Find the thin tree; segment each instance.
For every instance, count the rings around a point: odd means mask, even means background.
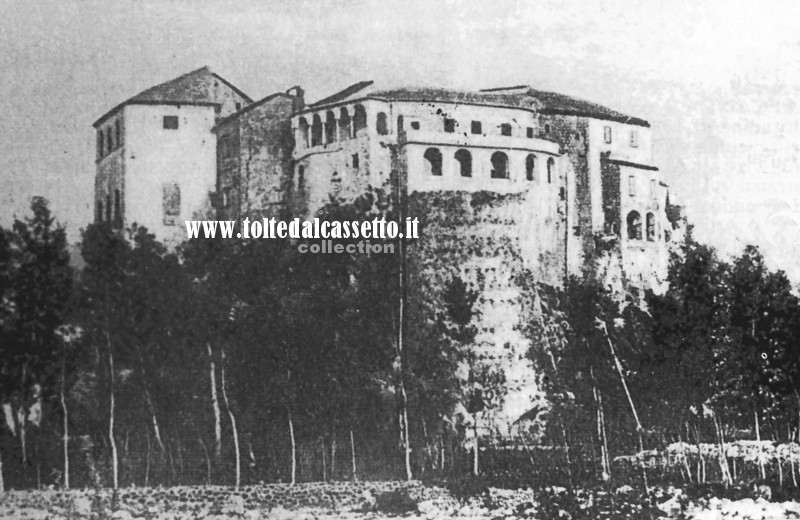
[[[227,396],[225,374],[226,360],[224,348],[220,348],[220,375],[221,379],[220,383],[224,402],[231,422],[235,453],[235,486],[237,490],[240,486],[241,472],[241,461],[239,439],[236,419]]]

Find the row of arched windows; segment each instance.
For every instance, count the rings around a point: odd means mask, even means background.
[[[490,159],[491,167],[491,179],[510,179],[509,159],[507,153],[497,151],[492,154]],[[426,162],[427,173],[434,176],[441,176],[443,172],[443,157],[441,151],[437,148],[427,148],[423,155]],[[458,149],[454,154],[454,158],[459,166],[460,177],[472,177],[473,167],[472,155],[467,149]],[[537,157],[533,154],[528,154],[525,161],[526,177],[527,181],[536,181]],[[546,168],[547,182],[552,184],[555,174],[555,160],[551,157],[547,159]]]
[[[363,105],[355,105],[352,116],[346,106],[339,109],[339,118],[330,110],[325,113],[324,120],[320,114],[314,114],[310,124],[304,116],[299,119],[298,129],[300,134],[300,142],[305,148],[318,146],[338,141],[348,140],[356,137],[359,132],[367,128],[367,115]],[[386,114],[380,112],[376,124],[380,134],[381,128],[387,129]]]
[[[627,235],[629,240],[642,240],[642,221],[640,213],[634,210],[628,213],[627,220]],[[656,226],[655,215],[651,212],[646,213],[646,235],[647,241],[655,241],[656,235]]]

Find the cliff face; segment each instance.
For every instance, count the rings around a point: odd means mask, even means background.
[[[420,237],[408,246],[409,290],[425,298],[441,301],[442,291],[454,277],[462,279],[477,296],[472,324],[477,331],[472,354],[474,361],[472,371],[503,383],[499,392],[484,388],[484,395],[491,394],[485,410],[478,414],[481,434],[509,435],[514,422],[524,414],[542,403],[543,396],[537,383],[537,373],[528,355],[531,344],[524,331],[531,314],[531,294],[528,288],[532,281],[558,286],[562,283],[564,270],[563,255],[558,254],[559,228],[537,214],[548,206],[536,192],[501,194],[486,192],[427,192],[410,195],[408,215],[420,218]],[[460,377],[468,378],[469,367],[462,366]]]

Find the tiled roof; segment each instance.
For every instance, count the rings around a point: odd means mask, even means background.
[[[363,81],[345,88],[345,89],[312,104],[309,106],[321,106],[336,103],[344,100],[359,92],[365,88],[372,85],[374,81]]]
[[[247,103],[252,103],[252,99],[222,77],[212,72],[209,67],[203,67],[147,89],[121,103],[105,114],[94,123],[96,127],[109,116],[127,104],[185,104],[214,105],[219,103],[214,87],[215,83],[222,82],[236,93]]]
[[[527,86],[521,86],[473,91],[462,91],[450,89],[428,87],[414,88],[375,89],[373,81],[364,81],[355,84],[335,94],[310,105],[311,109],[328,105],[368,98],[396,101],[427,102],[445,102],[529,109],[543,114],[558,115],[570,115],[615,121],[635,125],[649,127],[649,123],[645,120],[627,115],[592,102],[557,93],[537,90]]]

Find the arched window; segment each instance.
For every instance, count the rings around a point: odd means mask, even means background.
[[[110,194],[106,196],[105,217],[106,222],[111,222],[112,218],[112,207],[111,196]]]
[[[400,114],[397,118],[397,131],[398,133],[404,131],[404,117]]]
[[[649,212],[646,215],[646,236],[648,241],[654,241],[656,232],[655,227],[655,217],[653,213]]]
[[[117,226],[121,226],[122,222],[121,205],[121,199],[120,190],[114,190],[114,224]]]
[[[103,157],[104,136],[102,130],[97,132],[97,149],[98,159]]]
[[[379,135],[387,135],[389,132],[388,128],[387,115],[383,112],[378,112],[376,120],[376,130]]]
[[[491,157],[492,170],[491,173],[491,178],[502,179],[509,179],[508,160],[508,156],[502,152],[494,152]]]
[[[337,123],[334,114],[329,110],[326,115],[325,130],[325,144],[331,143],[336,141],[337,135]]]
[[[351,138],[351,119],[347,108],[342,107],[340,112],[339,127],[339,140],[346,140]]]
[[[312,119],[311,136],[311,146],[313,147],[318,146],[322,144],[322,122],[320,116],[317,114],[315,114]]]
[[[113,142],[112,129],[108,127],[106,135],[107,139],[107,153],[112,151],[113,149]]]
[[[303,116],[299,120],[298,129],[300,133],[300,143],[302,143],[303,148],[309,148],[309,139],[308,128],[309,126],[307,121]]]
[[[553,179],[555,166],[555,162],[553,158],[549,158],[547,162],[547,179],[548,183],[552,183]]]
[[[119,119],[115,121],[116,142],[118,148],[121,144],[121,128],[120,121]]]
[[[357,136],[359,132],[364,131],[367,127],[367,117],[365,109],[362,105],[356,105],[354,115],[354,135]]]
[[[462,149],[460,149],[455,152],[454,157],[460,166],[460,175],[463,177],[472,177],[472,159],[471,155],[469,151]]]
[[[96,203],[96,222],[99,223],[103,221],[104,213],[103,201],[99,200]]]
[[[442,155],[440,151],[436,148],[428,148],[424,154],[424,158],[427,162],[428,170],[429,174],[435,176],[442,176]]]
[[[627,217],[627,235],[629,240],[641,240],[642,238],[641,219],[640,214],[636,211],[631,211]]]
[[[535,166],[536,160],[534,154],[529,154],[526,158],[526,177],[528,181],[535,181]]]

